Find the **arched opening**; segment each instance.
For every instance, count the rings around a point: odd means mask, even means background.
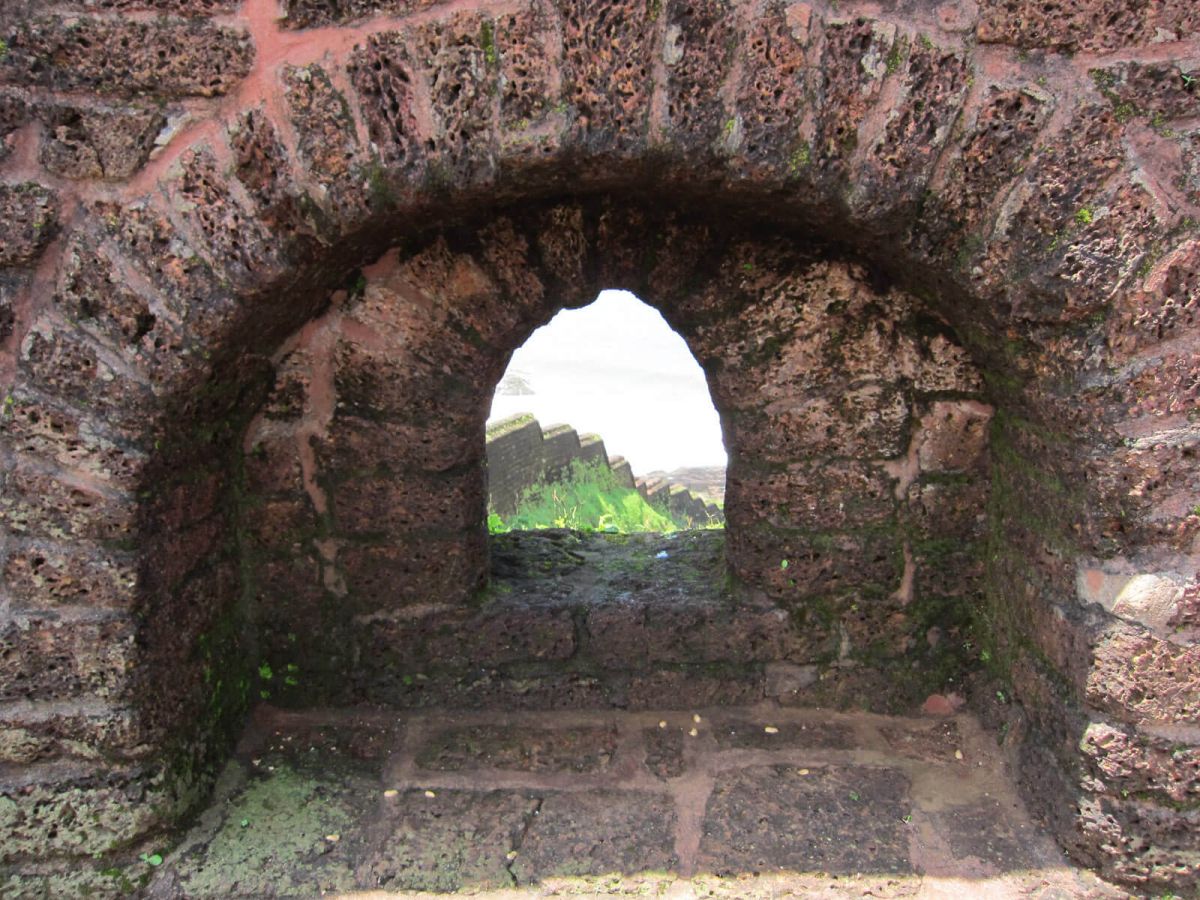
[[[721,427],[703,372],[683,340],[655,310],[628,292],[604,291],[593,303],[576,310],[562,310],[515,351],[495,392],[488,419],[489,524],[493,532],[558,527],[624,533],[722,527],[726,458]]]
[[[786,703],[911,707],[936,686],[945,709],[965,663],[990,670],[972,699],[1019,761],[1023,788],[1077,858],[1138,885],[1166,891],[1195,882],[1196,575],[1195,434],[1196,155],[1188,14],[1168,3],[1135,28],[1121,15],[1084,34],[1079,16],[1028,17],[1007,3],[949,3],[916,20],[884,5],[536,0],[505,5],[292,2],[192,3],[120,2],[120,8],[163,7],[164,17],[17,9],[1,52],[0,380],[4,380],[0,626],[4,852],[42,894],[50,872],[103,880],[107,862],[149,870],[158,833],[204,793],[255,704],[313,707],[627,706],[773,697],[791,718],[774,732],[843,740],[824,713],[806,719]],[[490,578],[483,455],[488,401],[509,353],[555,313],[614,285],[651,298],[706,370],[730,451],[724,559],[677,554],[676,626],[649,640],[637,601],[594,620],[551,591],[540,604]],[[580,570],[577,546],[547,548],[537,576],[552,587]],[[937,740],[899,745],[866,723],[887,763],[946,750]],[[850,810],[871,793],[836,777],[820,808]],[[691,736],[688,719],[664,721],[663,759]],[[792,811],[810,800],[797,756],[784,798]],[[660,656],[621,679],[605,660],[644,659],[643,645]],[[882,846],[861,817],[840,846]],[[634,712],[618,744],[650,748]],[[880,797],[903,797],[901,780],[866,780]],[[717,751],[758,751],[743,728]],[[870,808],[897,839],[897,805]],[[725,816],[743,834],[772,815],[739,816]],[[977,807],[951,835],[992,820]],[[725,629],[714,650],[697,620]],[[622,573],[636,601],[646,574]],[[692,843],[691,863],[716,858]],[[756,861],[725,857],[732,873]]]

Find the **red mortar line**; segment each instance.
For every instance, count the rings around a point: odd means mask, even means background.
[[[425,790],[436,794],[438,790],[511,790],[529,792],[579,793],[604,789],[670,796],[675,812],[674,846],[678,875],[686,878],[696,874],[707,804],[719,775],[776,764],[811,770],[848,765],[893,769],[902,772],[912,786],[920,775],[941,772],[973,779],[974,770],[955,763],[915,759],[894,754],[877,730],[854,719],[855,742],[850,748],[795,747],[786,744],[777,749],[720,749],[714,731],[723,725],[702,715],[698,723],[689,717],[681,727],[695,726],[700,735],[685,737],[683,755],[687,769],[682,776],[666,780],[656,777],[645,767],[643,730],[656,728],[661,716],[681,718],[679,711],[662,712],[577,713],[569,718],[578,725],[614,725],[619,731],[614,767],[595,773],[556,772],[540,773],[507,770],[480,765],[449,772],[420,769],[414,760],[427,739],[445,730],[463,726],[460,717],[440,718],[433,728],[424,714],[407,723],[401,751],[389,759],[381,781],[388,790]],[[770,715],[781,710],[741,709],[768,722],[781,722],[793,717]],[[538,716],[544,724],[563,730],[568,727],[561,717],[552,713]],[[909,795],[913,810],[920,809],[916,796]],[[962,735],[962,745],[969,745],[970,735]],[[484,713],[470,718],[496,719]]]
[[[277,0],[247,0],[240,12],[231,16],[214,17],[213,22],[247,27],[255,46],[255,62],[250,72],[232,91],[219,101],[210,117],[181,130],[167,147],[122,188],[120,196],[131,197],[150,189],[187,149],[202,142],[212,144],[221,141],[224,130],[241,112],[261,106],[273,111],[272,121],[285,109],[281,97],[282,85],[278,76],[284,66],[302,67],[321,62],[335,81],[341,78],[350,56],[358,45],[364,44],[374,35],[447,19],[460,12],[480,12],[501,15],[530,8],[530,4],[516,0],[457,0],[409,15],[379,17],[354,26],[290,30],[281,26],[282,13]],[[356,117],[356,128],[362,132],[361,117]],[[296,158],[294,143],[289,149],[291,157]],[[344,82],[336,86],[345,93],[347,86]],[[350,90],[347,100],[356,95]]]

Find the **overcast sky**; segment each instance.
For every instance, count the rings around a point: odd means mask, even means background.
[[[725,466],[726,460],[719,423],[702,371],[682,339],[672,331],[660,314],[626,291],[604,291],[595,302],[580,310],[563,310],[547,325],[537,330],[514,355],[506,374],[517,374],[532,388],[533,395],[509,396],[498,393],[493,402],[490,422],[520,412],[532,412],[544,427],[567,422],[582,433],[595,432],[604,439],[609,456],[625,455],[637,474],[686,466]]]

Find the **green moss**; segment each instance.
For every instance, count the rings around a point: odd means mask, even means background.
[[[788,165],[788,170],[790,174],[795,175],[811,164],[811,147],[807,141],[802,141],[798,147],[793,151],[789,158]]]
[[[908,55],[909,49],[909,44],[907,39],[900,39],[894,43],[885,61],[885,66],[887,74],[893,74],[901,68]]]
[[[494,28],[493,24],[490,20],[484,19],[481,25],[480,43],[483,50],[485,60],[489,68],[494,68],[498,65],[499,57],[495,41]]]
[[[526,413],[512,416],[488,426],[486,434],[486,440],[491,441],[505,436],[521,429],[536,421],[535,415]]]

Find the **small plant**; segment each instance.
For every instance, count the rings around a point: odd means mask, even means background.
[[[493,24],[489,20],[484,20],[481,26],[481,42],[486,63],[490,67],[495,67],[498,63],[498,52],[496,47]]]
[[[850,800],[854,802],[858,802],[862,799],[860,793],[854,790],[851,790],[848,795]]]
[[[1093,210],[1089,207],[1085,206],[1076,212],[1075,217],[1075,221],[1081,225],[1089,225],[1094,221],[1095,215]]]
[[[6,41],[0,38],[0,61],[6,58],[9,52],[9,47]]]
[[[146,853],[142,853],[139,857],[140,860],[150,866],[157,867],[163,863],[163,858],[161,854],[157,853],[150,854]]]
[[[652,532],[672,532],[692,525],[674,521],[666,512],[649,504],[637,490],[619,485],[607,465],[602,462],[587,463],[576,459],[560,481],[538,484],[522,493],[517,505],[517,512],[506,521],[493,511],[487,518],[490,533],[551,528],[565,528],[588,532],[601,531],[611,533]]]

